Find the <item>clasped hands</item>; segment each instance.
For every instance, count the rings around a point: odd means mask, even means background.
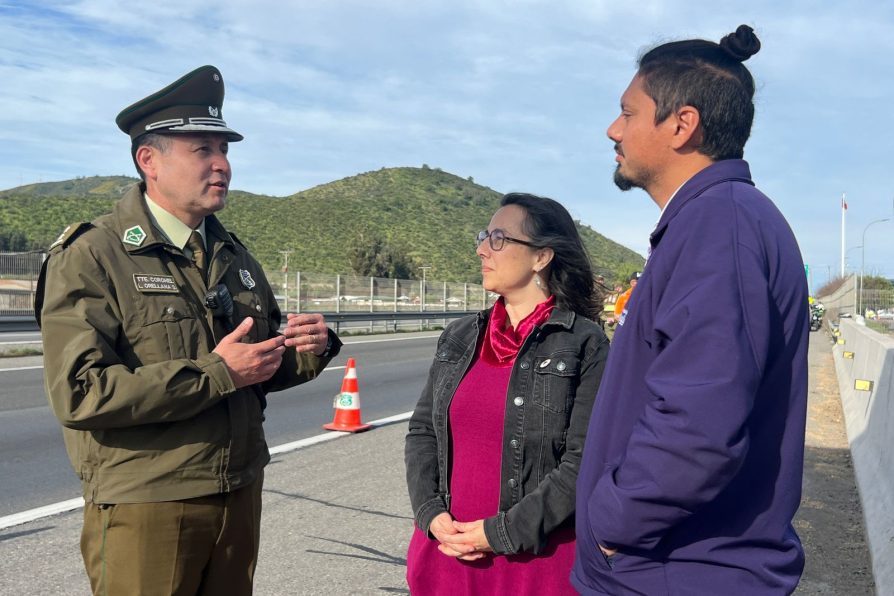
[[[439,541],[438,550],[447,556],[466,561],[472,561],[483,558],[489,552],[493,551],[487,540],[484,532],[483,519],[470,522],[459,522],[453,519],[450,514],[445,512],[440,514],[434,518],[429,527],[430,532]]]

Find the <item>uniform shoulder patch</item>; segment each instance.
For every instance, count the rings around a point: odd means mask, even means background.
[[[49,250],[66,247],[83,232],[92,227],[92,224],[88,222],[77,222],[66,227],[57,239],[50,245]]]

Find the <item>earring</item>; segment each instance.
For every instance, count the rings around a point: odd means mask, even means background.
[[[540,272],[535,272],[534,277],[534,282],[538,289],[542,289],[542,282],[538,273]]]

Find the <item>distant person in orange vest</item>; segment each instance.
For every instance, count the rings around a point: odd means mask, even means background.
[[[639,272],[634,272],[631,276],[629,289],[620,295],[617,299],[614,312],[615,314],[615,321],[619,320],[636,285],[640,274]]]

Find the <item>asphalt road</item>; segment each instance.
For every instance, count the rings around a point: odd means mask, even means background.
[[[404,477],[403,450],[406,421],[354,435],[343,435],[333,441],[275,455],[265,474],[262,536],[255,593],[265,595],[408,594],[404,579],[407,544],[413,528]],[[795,523],[804,543],[808,563],[797,596],[870,595],[874,593],[857,492],[847,447],[834,372],[824,381],[830,365],[827,346],[815,343],[824,339],[813,333],[810,360],[810,403],[803,501]],[[0,530],[0,594],[74,596],[90,594],[78,546],[82,514],[79,509]],[[360,365],[360,389],[365,415],[380,392],[395,388],[389,385],[376,385],[374,368],[397,374],[397,350],[408,350],[407,359],[419,358],[423,372],[427,367],[435,340],[409,341],[400,348],[386,343],[368,345],[371,354],[361,355],[362,344],[348,347],[345,355],[355,355]],[[5,490],[9,477],[3,477],[0,489]],[[0,377],[0,387],[10,384]],[[324,376],[317,383],[330,383]]]
[[[348,357],[354,357],[357,363],[363,420],[377,419],[412,410],[421,391],[434,350],[437,332],[347,338],[341,353],[318,379],[302,386],[269,395],[265,430],[270,447],[323,433],[320,424],[332,421],[333,397],[339,392],[345,363]],[[38,357],[0,359],[0,517],[81,496],[80,485],[67,459],[59,426],[48,406],[43,385],[42,359]],[[33,340],[35,334],[1,334],[0,343]]]

